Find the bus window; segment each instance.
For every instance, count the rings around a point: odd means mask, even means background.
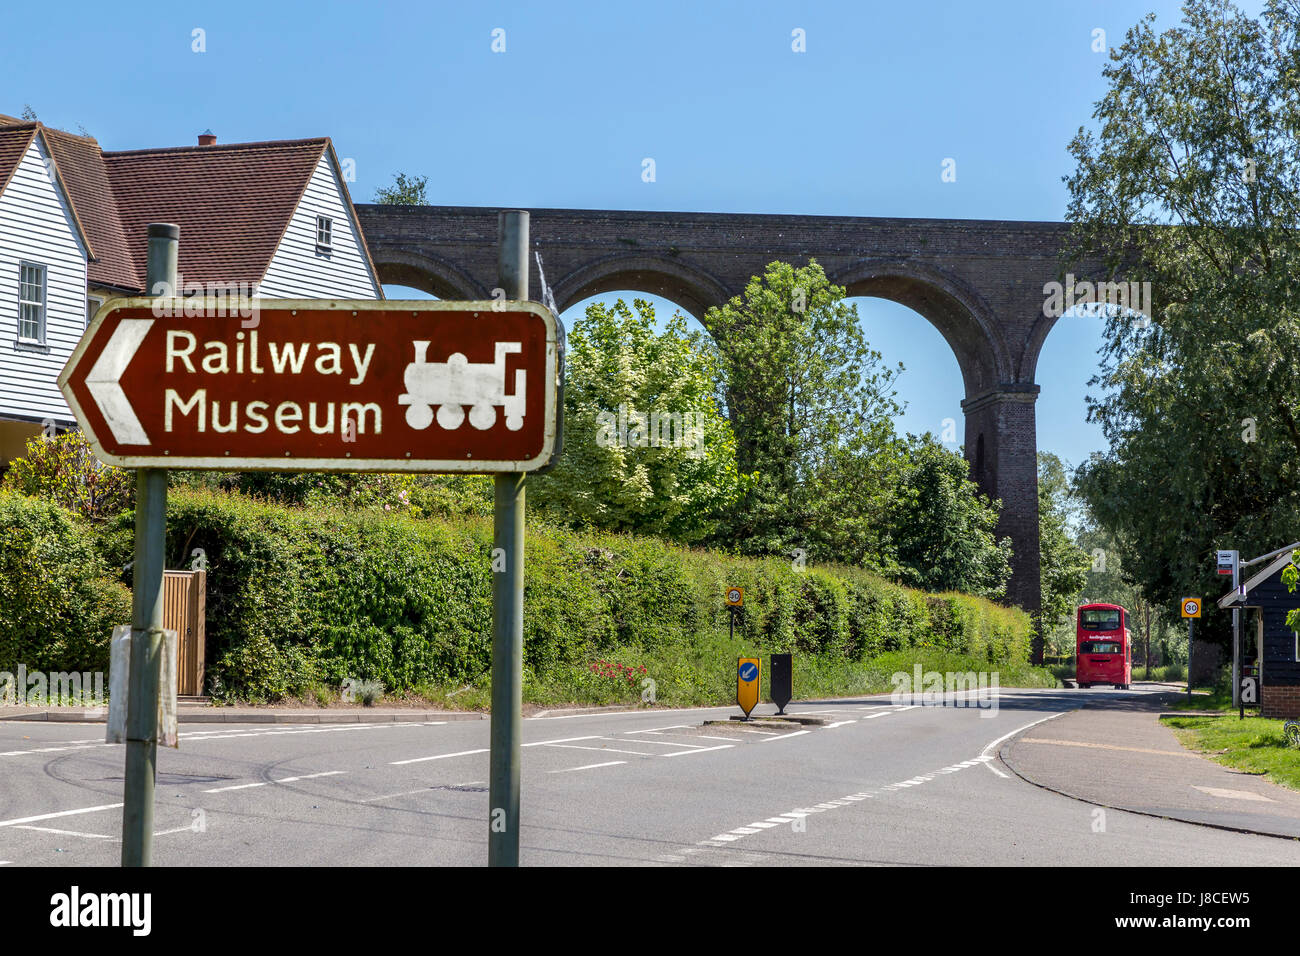
[[[1119,630],[1121,626],[1121,611],[1117,608],[1082,609],[1079,616],[1079,627],[1084,630],[1109,632]]]
[[[1086,654],[1117,654],[1121,653],[1121,646],[1119,642],[1095,641],[1085,641],[1080,643],[1079,648],[1079,653]]]

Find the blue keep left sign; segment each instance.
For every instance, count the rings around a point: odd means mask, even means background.
[[[752,662],[746,661],[740,665],[739,672],[739,676],[742,681],[749,682],[755,680],[758,674],[758,666]]]

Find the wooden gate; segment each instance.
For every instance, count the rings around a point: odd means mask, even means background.
[[[164,571],[164,628],[175,630],[178,635],[178,682],[177,692],[179,696],[199,696],[203,694],[205,657],[205,615],[206,571],[172,571]]]

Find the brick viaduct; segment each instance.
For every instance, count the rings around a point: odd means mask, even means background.
[[[1040,606],[1035,415],[1037,357],[1055,319],[1043,316],[1044,284],[1059,278],[1058,256],[1067,227],[1060,223],[541,209],[531,211],[531,235],[559,310],[597,293],[629,289],[666,297],[703,322],[706,310],[742,292],[748,280],[775,259],[799,265],[814,257],[850,295],[885,297],[910,307],[935,325],[955,353],[964,382],[965,450],[973,478],[985,492],[1004,501],[998,534],[1011,537],[1015,553],[1008,599],[1029,610]],[[416,287],[442,298],[486,299],[496,283],[497,208],[358,205],[359,219],[382,282]],[[531,298],[541,298],[537,269],[533,269]]]

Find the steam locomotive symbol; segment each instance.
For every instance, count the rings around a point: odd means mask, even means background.
[[[430,341],[413,341],[415,361],[407,365],[403,379],[407,391],[398,397],[398,404],[409,406],[404,416],[408,425],[415,430],[425,430],[435,419],[444,430],[457,430],[466,418],[463,406],[470,405],[469,420],[474,429],[483,430],[491,428],[497,420],[496,406],[504,407],[506,427],[514,432],[522,428],[525,411],[526,369],[516,369],[513,395],[505,395],[507,355],[521,352],[521,342],[495,342],[495,361],[491,363],[469,363],[465,355],[459,352],[451,354],[445,363],[431,363],[426,360]]]

